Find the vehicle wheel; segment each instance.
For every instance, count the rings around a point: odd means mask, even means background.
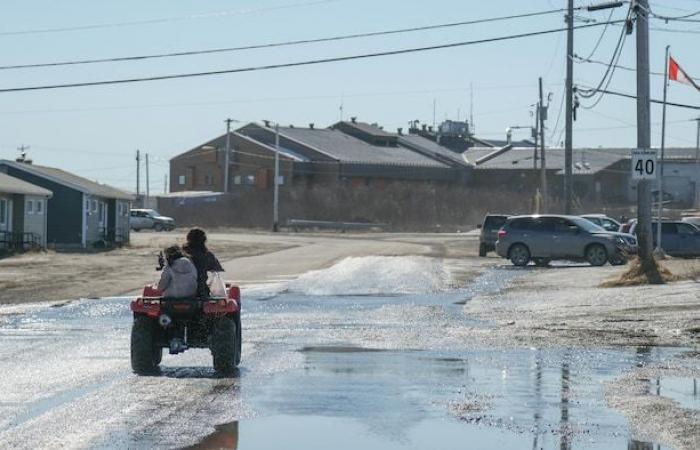
[[[546,267],[550,265],[551,260],[547,258],[534,258],[534,262],[536,266],[541,267]]]
[[[240,364],[242,356],[242,329],[241,325],[240,312],[235,314],[236,332],[236,350],[235,365],[237,366]]]
[[[509,253],[509,258],[514,266],[526,266],[530,260],[530,253],[528,249],[525,245],[521,244],[515,244],[510,248]]]
[[[610,257],[608,262],[612,265],[615,266],[625,265],[627,261],[624,257],[617,255],[615,255]]]
[[[213,365],[216,371],[223,374],[231,373],[236,368],[237,350],[237,330],[235,319],[226,317],[215,320],[212,331],[210,348],[213,359]]]
[[[164,230],[164,226],[162,224],[158,223],[154,225],[154,230],[157,232],[162,232]]]
[[[162,349],[156,343],[156,325],[155,321],[145,316],[138,315],[134,317],[131,334],[131,360],[132,370],[138,374],[144,374],[153,373],[160,362],[162,357]]]
[[[483,243],[479,245],[479,256],[481,257],[485,257],[487,254],[487,252],[485,244],[483,244]]]
[[[602,266],[608,261],[608,257],[607,252],[604,246],[599,244],[594,244],[589,246],[586,250],[586,260],[593,266]]]

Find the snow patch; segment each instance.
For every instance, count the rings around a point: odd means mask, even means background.
[[[395,257],[371,256],[369,257],[347,257],[329,268],[305,273],[290,283],[288,288],[290,292],[319,296],[360,295],[388,295],[433,293],[445,290],[450,286],[450,275],[441,260],[425,257]]]

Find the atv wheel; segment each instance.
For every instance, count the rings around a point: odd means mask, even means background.
[[[138,374],[144,374],[153,373],[160,362],[162,357],[162,350],[155,342],[156,326],[155,321],[145,316],[138,315],[134,317],[131,334],[131,360],[132,370]]]
[[[237,337],[236,342],[236,352],[235,365],[237,366],[240,364],[242,356],[242,329],[241,325],[240,312],[235,314],[236,334]]]
[[[487,254],[487,250],[485,244],[480,244],[479,247],[479,257],[485,257]]]
[[[237,364],[236,360],[237,358],[237,328],[235,319],[227,318],[217,319],[214,323],[212,332],[210,348],[212,355],[214,368],[217,372],[225,374],[231,373],[235,368]]]

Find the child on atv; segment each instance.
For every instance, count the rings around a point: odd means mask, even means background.
[[[195,266],[183,253],[180,247],[176,245],[165,249],[164,254],[166,263],[162,270],[160,279],[157,286],[158,290],[162,292],[163,297],[179,298],[192,297],[197,294],[197,280],[198,274]]]

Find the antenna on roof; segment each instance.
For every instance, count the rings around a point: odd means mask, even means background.
[[[32,160],[29,158],[27,158],[27,150],[31,147],[29,146],[22,145],[16,149],[20,152],[20,156],[16,158],[16,162],[24,163],[28,164],[32,164]]]

